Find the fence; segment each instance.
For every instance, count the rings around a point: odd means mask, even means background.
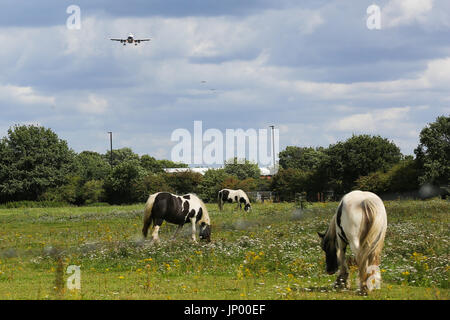
[[[247,192],[247,194],[252,202],[259,202],[264,203],[264,201],[273,201],[274,199],[274,193],[270,191],[254,191],[252,192]]]

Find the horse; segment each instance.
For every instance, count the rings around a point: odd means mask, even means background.
[[[159,229],[164,221],[179,225],[172,238],[173,240],[186,222],[190,222],[192,227],[192,240],[196,243],[196,224],[200,225],[199,239],[211,242],[211,225],[208,211],[204,203],[194,194],[187,194],[181,196],[165,192],[159,192],[149,196],[145,206],[142,233],[146,239],[149,227],[153,224],[152,238],[154,242],[159,242]]]
[[[223,189],[218,192],[218,202],[219,208],[222,212],[223,208],[223,204],[226,202],[230,203],[237,202],[238,204],[238,208],[242,210],[242,204],[244,204],[244,209],[247,213],[251,208],[251,204],[249,199],[246,193],[242,190]]]
[[[380,257],[384,242],[387,226],[387,217],[385,208],[383,202],[376,194],[370,192],[354,191],[345,195],[342,199],[335,214],[332,218],[327,230],[324,234],[318,233],[321,240],[321,246],[326,255],[326,271],[329,275],[336,273],[340,269],[337,279],[335,283],[335,287],[348,287],[348,267],[345,257],[346,246],[349,245],[355,257],[359,272],[360,294],[366,294],[374,288],[374,279],[379,287],[381,276],[379,268],[381,261]]]

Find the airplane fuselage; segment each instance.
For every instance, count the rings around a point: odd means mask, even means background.
[[[121,43],[125,46],[128,42],[128,44],[133,44],[133,42],[136,46],[143,41],[150,41],[150,39],[135,39],[133,34],[129,34],[129,35],[127,38],[123,39],[118,39],[114,38],[109,40],[118,41]]]

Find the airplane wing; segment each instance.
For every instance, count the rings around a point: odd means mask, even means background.
[[[127,40],[124,39],[109,39],[113,41],[118,41],[123,42]]]
[[[151,41],[151,39],[135,39],[137,40],[133,40],[138,43],[146,41]]]

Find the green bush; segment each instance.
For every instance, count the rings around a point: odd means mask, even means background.
[[[229,178],[234,179],[235,178],[226,173],[224,169],[211,169],[206,171],[200,184],[197,189],[198,190],[198,194],[201,199],[206,202],[216,202],[218,193],[223,187],[224,181]]]
[[[146,174],[146,172],[140,165],[139,160],[130,160],[121,163],[114,167],[111,173],[107,178],[104,183],[105,198],[110,203],[116,204],[131,203],[137,203],[140,199],[140,195],[137,188]]]
[[[300,169],[293,169],[280,169],[277,174],[273,176],[272,183],[272,189],[279,197],[279,201],[294,201],[296,193],[304,192],[308,192],[310,188],[309,182],[311,177],[311,173],[304,171]]]
[[[392,192],[402,192],[418,190],[419,188],[419,171],[414,160],[410,159],[407,159],[395,165],[389,170],[387,172],[379,171],[361,177],[356,181],[354,189],[365,190],[380,194]]]
[[[178,194],[197,193],[198,187],[201,183],[204,177],[199,173],[188,171],[184,172],[170,173],[165,174],[165,179],[170,187],[174,192]]]
[[[85,183],[81,188],[80,192],[83,203],[91,205],[93,203],[97,203],[104,199],[105,198],[103,186],[104,182],[100,180],[90,180]]]
[[[151,173],[142,178],[135,186],[138,197],[138,202],[145,202],[149,196],[151,194],[159,192],[175,192],[166,180],[166,175],[163,173],[159,173],[157,174]]]

